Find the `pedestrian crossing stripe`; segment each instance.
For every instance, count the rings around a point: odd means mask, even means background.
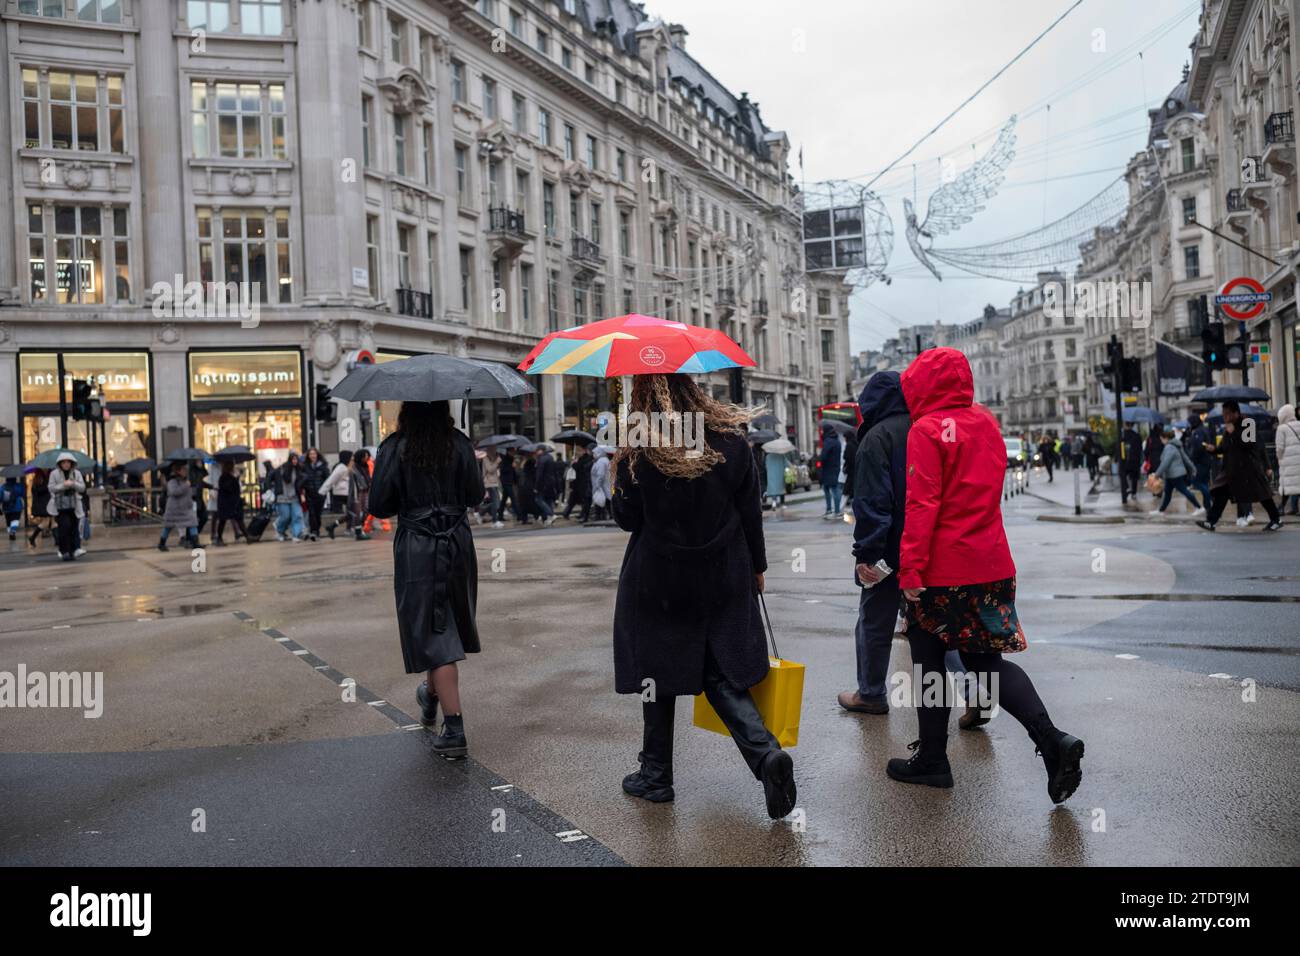
[[[561,841],[566,843],[589,839],[589,836],[580,830],[571,830],[567,831],[562,831],[555,834]]]

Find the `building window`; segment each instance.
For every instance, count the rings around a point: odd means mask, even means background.
[[[454,150],[454,154],[458,200],[463,205],[469,205],[468,160],[468,149],[464,146],[457,144]]]
[[[1200,273],[1199,268],[1199,244],[1190,244],[1183,247],[1185,271],[1185,278],[1191,279],[1199,277]]]
[[[520,265],[520,295],[521,317],[526,331],[531,323],[532,307],[533,266],[525,263]]]
[[[226,32],[230,27],[230,0],[188,0],[187,9],[187,21],[191,30],[201,29],[210,32]]]
[[[536,36],[536,47],[538,51],[549,58],[550,54],[550,41],[549,34],[545,31],[538,29]]]
[[[451,63],[451,88],[453,101],[457,103],[464,103],[466,99],[465,90],[465,67],[463,63],[453,60]]]
[[[1197,216],[1197,203],[1195,197],[1186,197],[1182,199],[1182,205],[1183,221],[1184,225],[1188,225],[1194,222]]]
[[[548,275],[547,292],[547,309],[548,331],[557,331],[561,328],[558,304],[559,290],[559,274],[557,270],[550,270]]]
[[[425,123],[422,128],[423,181],[428,186],[432,187],[434,183],[433,174],[435,162],[434,127],[432,123]]]
[[[543,182],[543,216],[545,232],[548,237],[553,237],[557,235],[555,196],[556,186],[550,182]]]
[[[569,70],[573,70],[573,53],[572,49],[566,46],[561,46],[561,63],[564,68]]]
[[[596,85],[596,77],[594,65],[588,61],[584,61],[584,78],[587,83],[591,85]]]
[[[388,17],[390,59],[395,63],[405,63],[405,56],[404,52],[405,44],[406,24],[405,20],[395,16]]]
[[[631,314],[635,312],[634,303],[634,296],[633,289],[629,286],[624,286],[622,293],[622,310],[624,314]]]
[[[1183,171],[1190,171],[1195,169],[1196,163],[1194,138],[1190,137],[1182,138],[1180,144]]]
[[[208,208],[199,208],[198,216],[200,278],[210,288],[215,282],[256,288],[259,302],[289,303],[293,301],[289,219],[288,209],[262,210],[222,209],[218,212]]]
[[[522,14],[511,7],[509,11],[509,18],[510,32],[515,36],[522,39],[524,36],[524,19]]]
[[[819,291],[817,295],[818,316],[829,316],[831,311],[831,297],[829,293],[824,291]]]
[[[367,215],[366,220],[366,240],[368,272],[368,289],[371,299],[378,299],[380,286],[380,255],[379,220],[377,216]]]
[[[601,244],[601,219],[602,207],[600,203],[592,201],[589,202],[590,240],[598,248]]]
[[[461,308],[467,312],[470,310],[472,302],[473,248],[461,246],[459,252],[460,292]]]
[[[482,104],[484,117],[489,120],[497,119],[497,85],[495,81],[485,76],[482,80]]]
[[[399,271],[398,278],[399,288],[411,289],[411,260],[414,243],[414,227],[406,225],[398,225],[397,231],[398,237],[398,263]]]
[[[39,70],[24,67],[21,74],[24,118],[24,135],[26,148],[37,148],[47,144],[50,149],[125,153],[125,137],[123,85],[122,76],[112,75],[100,79],[95,73],[75,73],[51,70],[43,79]],[[42,139],[42,127],[47,138]]]
[[[552,146],[552,119],[551,114],[548,110],[538,107],[538,138],[541,143],[546,146]]]
[[[620,211],[619,216],[619,242],[620,256],[624,258],[630,257],[631,253],[630,247],[631,241],[631,217],[629,212],[625,211]]]
[[[437,234],[430,232],[427,237],[426,259],[428,272],[427,281],[428,285],[427,290],[432,298],[436,301],[437,279],[438,245]]]
[[[598,144],[596,138],[590,134],[586,136],[586,161],[589,168],[595,170],[599,170],[598,153]]]
[[[512,119],[514,128],[517,132],[522,134],[527,133],[527,111],[525,97],[518,93],[512,95]]]
[[[622,149],[617,149],[616,154],[616,171],[619,182],[627,182],[627,153]]]
[[[477,6],[482,16],[495,21],[495,0],[478,0]]]
[[[240,0],[239,8],[240,22],[240,32],[249,35],[280,35],[283,31],[283,16],[281,0]]]
[[[258,83],[233,83],[196,80],[191,83],[194,156],[202,158],[225,157],[251,159],[283,159],[288,156],[285,135],[285,86],[279,83],[269,84],[264,88]]]
[[[91,205],[58,205],[53,207],[53,216],[46,216],[44,206],[33,204],[28,207],[29,285],[32,303],[49,303],[48,275],[55,276],[54,303],[59,305],[80,304],[99,304],[130,301],[131,293],[128,218],[126,207]],[[106,290],[109,277],[113,278],[113,293]]]
[[[574,127],[569,124],[564,124],[564,159],[571,161],[576,158],[576,146],[575,142],[576,134]]]
[[[363,94],[361,102],[363,145],[363,166],[369,168],[372,164],[372,138],[373,116],[373,97]]]
[[[515,203],[521,211],[526,211],[528,207],[530,199],[530,179],[529,175],[526,171],[517,169],[515,176],[515,188],[514,197]]]
[[[393,113],[395,168],[397,175],[404,177],[407,173],[407,162],[408,140],[407,131],[409,119],[406,115],[399,113]]]

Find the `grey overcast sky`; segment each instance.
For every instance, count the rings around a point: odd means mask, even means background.
[[[1018,114],[1016,157],[997,196],[974,221],[934,245],[965,246],[1001,239],[1037,228],[1081,205],[1119,175],[1128,159],[1147,144],[1145,109],[1157,106],[1180,80],[1196,31],[1200,2],[1184,0],[1085,0],[1055,30],[874,188],[881,192],[893,222],[892,285],[877,283],[853,296],[851,326],[853,351],[877,346],[900,326],[939,319],[953,323],[978,316],[986,303],[1007,306],[1019,283],[974,277],[940,264],[945,281],[936,281],[914,258],[904,238],[902,200],[913,193],[913,171],[921,218],[944,157],[960,172],[991,143],[994,134],[1012,113]],[[647,13],[687,27],[687,50],[733,92],[747,91],[770,127],[787,132],[795,155],[803,146],[805,180],[854,178],[882,169],[923,135],[1072,4],[1065,0],[647,0]]]

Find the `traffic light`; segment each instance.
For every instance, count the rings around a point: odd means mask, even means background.
[[[1225,343],[1224,326],[1222,322],[1211,322],[1204,326],[1201,333],[1203,345],[1202,357],[1208,369],[1221,369],[1227,367],[1225,363]]]
[[[1120,375],[1121,383],[1121,391],[1129,393],[1142,392],[1141,358],[1133,357],[1132,358],[1122,358]]]
[[[320,422],[332,422],[336,420],[336,408],[330,397],[331,391],[328,386],[318,383],[315,387],[315,398],[316,420]]]
[[[86,420],[90,418],[91,387],[90,381],[74,380],[72,384],[72,402],[71,417],[75,420]]]
[[[1248,360],[1249,339],[1244,337],[1236,341],[1226,344],[1223,350],[1224,362],[1222,368],[1240,370],[1246,368]]]

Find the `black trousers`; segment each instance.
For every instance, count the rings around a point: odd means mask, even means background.
[[[1230,486],[1225,486],[1211,489],[1211,505],[1206,519],[1209,524],[1217,524],[1231,498]],[[1270,497],[1263,499],[1260,503],[1267,513],[1271,522],[1280,522],[1280,514],[1276,505]],[[1249,503],[1238,503],[1238,515],[1243,517],[1248,510]]]
[[[1121,472],[1122,491],[1128,496],[1136,497],[1138,489],[1139,471],[1135,469],[1127,469]]]
[[[219,541],[223,539],[224,528],[228,521],[232,526],[235,536],[235,540],[242,536],[246,536],[242,518],[224,518],[218,517],[216,521],[212,537],[214,541]]]
[[[1052,726],[1050,718],[1029,677],[1019,666],[1007,660],[999,653],[976,653],[961,651],[960,656],[968,674],[976,675],[989,699],[1016,718],[1027,730],[1031,738],[1036,740],[1040,729]],[[910,625],[908,637],[914,664],[921,666],[923,682],[945,679],[944,656],[948,648],[938,636],[921,631],[912,632],[915,625]],[[920,737],[926,744],[941,749],[945,748],[950,707],[947,695],[940,695],[942,702],[926,704],[927,695],[920,694],[918,687],[914,693],[919,704],[917,708]]]
[[[589,519],[592,499],[590,493],[583,495],[575,492],[570,494],[563,517],[568,518],[576,505],[581,505],[581,512],[580,521],[585,522]]]
[[[324,496],[315,491],[305,490],[308,513],[308,525],[310,534],[319,536],[321,529],[321,522],[324,503]]]
[[[742,756],[755,778],[759,778],[762,762],[768,753],[781,749],[776,739],[767,729],[748,689],[733,685],[725,679],[712,654],[707,652],[703,682],[704,694],[730,732]],[[666,784],[672,783],[672,758],[675,698],[671,696],[652,702],[643,702],[644,726],[642,756],[643,773],[657,778]]]
[[[75,510],[71,509],[62,509],[57,513],[55,532],[56,545],[60,554],[72,555],[80,545],[79,522]]]

